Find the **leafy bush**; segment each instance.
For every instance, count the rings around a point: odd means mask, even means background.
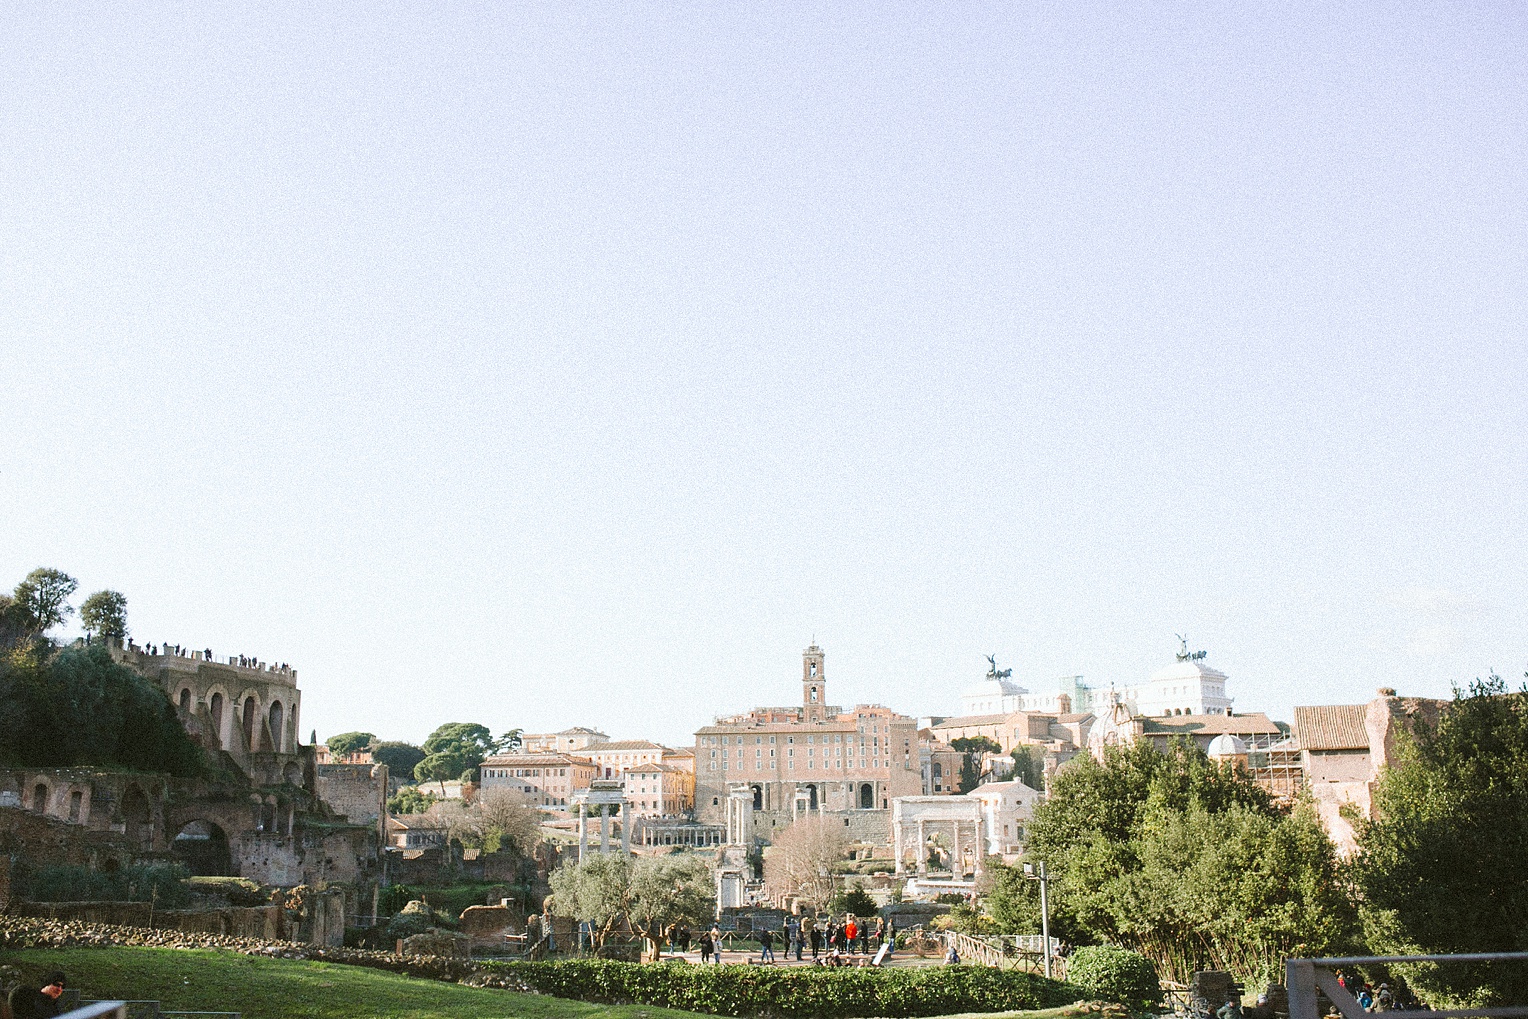
[[[861,919],[878,916],[879,908],[873,898],[859,886],[845,890],[840,890],[829,903],[829,912],[836,914],[851,914]]]
[[[19,871],[17,875],[17,891],[20,897],[35,902],[113,901],[152,902],[163,908],[177,908],[190,902],[190,890],[185,881],[187,870],[179,864],[139,864],[108,872],[69,864]]]
[[[428,904],[421,900],[414,900],[405,905],[389,922],[386,929],[389,938],[400,939],[423,933],[435,926],[435,918]]]
[[[917,1017],[956,1013],[1025,1010],[1056,1007],[1078,1000],[1078,988],[1023,972],[976,967],[929,967],[920,969],[705,967],[674,963],[653,965],[590,959],[549,962],[480,963],[486,971],[510,977],[541,993],[605,1004],[634,1003],[738,1017],[869,1017]]]
[[[400,911],[410,902],[420,897],[416,891],[408,885],[399,883],[380,889],[378,904],[379,913],[386,915],[391,915]]]
[[[1133,1009],[1142,1010],[1154,1007],[1160,999],[1161,992],[1155,966],[1148,958],[1136,952],[1110,945],[1078,947],[1068,961],[1068,978],[1091,998],[1121,1003]]]

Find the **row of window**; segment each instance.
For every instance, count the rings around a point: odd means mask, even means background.
[[[853,734],[846,737],[842,734],[823,734],[822,743],[855,743]],[[733,737],[726,736],[718,737],[702,737],[701,742],[706,745],[732,745]],[[746,745],[748,738],[740,735],[734,738],[737,746]],[[766,737],[762,736],[753,736],[754,745],[762,745]],[[810,744],[817,742],[814,735],[806,735],[804,742]],[[772,745],[777,743],[777,736],[770,735],[767,742]],[[787,744],[793,744],[797,741],[794,736],[786,736]],[[879,726],[871,726],[872,733],[881,731]],[[876,744],[880,741],[879,737],[872,736],[871,742]],[[865,735],[865,729],[862,725],[859,730],[861,736]]]
[[[523,768],[515,769],[493,768],[483,770],[483,775],[491,777],[543,777],[543,773],[548,777],[567,777],[567,767],[555,769],[551,768]]]
[[[720,759],[721,770],[742,770],[745,764],[740,760],[733,769],[730,759]],[[823,760],[824,770],[833,768],[844,769],[846,763],[842,760]],[[872,759],[870,767],[879,769],[882,765],[881,758]],[[754,770],[764,770],[764,761],[756,760],[754,764]],[[709,771],[718,771],[718,761],[712,760],[709,764]],[[768,770],[778,770],[776,760],[768,760]],[[795,770],[796,760],[787,759],[787,770]],[[815,759],[807,759],[806,769],[815,769]],[[888,755],[884,764],[889,767],[893,760]],[[860,766],[865,767],[865,761],[861,759]],[[854,762],[850,759],[849,767],[854,767]]]

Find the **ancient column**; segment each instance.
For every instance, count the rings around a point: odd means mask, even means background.
[[[602,854],[609,851],[611,821],[609,811],[609,805],[601,803],[600,808],[600,850]]]
[[[631,815],[630,804],[623,800],[620,806],[622,837],[622,855],[631,856],[630,838],[630,819]]]
[[[920,817],[917,822],[917,836],[918,840],[917,851],[917,874],[922,875],[927,874],[927,843],[924,820]]]
[[[895,867],[895,873],[900,876],[905,870],[904,855],[903,828],[901,820],[897,819],[893,823],[893,840]]]
[[[961,852],[961,824],[960,820],[955,820],[952,824],[951,877],[956,880],[963,878],[963,864]]]
[[[588,837],[587,824],[587,808],[585,803],[576,803],[575,808],[578,821],[579,851],[578,859],[582,863],[587,853]]]

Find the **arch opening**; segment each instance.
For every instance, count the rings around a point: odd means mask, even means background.
[[[48,786],[44,783],[39,783],[34,786],[32,797],[32,809],[38,813],[46,813],[49,795],[49,791]]]
[[[284,709],[280,700],[272,702],[269,713],[269,723],[274,752],[280,752],[284,749],[282,736],[284,715]]]
[[[257,706],[254,696],[248,696],[244,702],[243,717],[243,726],[246,745],[252,753],[255,748],[255,730],[254,725]]]
[[[188,688],[184,688],[180,691],[179,698],[179,710],[184,713],[189,713],[191,708],[191,692]]]
[[[752,785],[753,803],[753,809],[761,812],[764,808],[763,788],[759,785]]]
[[[193,876],[230,876],[234,874],[228,838],[223,830],[215,823],[203,820],[195,820],[182,827],[172,842],[172,852],[178,861],[184,864]]]
[[[874,791],[873,786],[869,783],[862,783],[859,792],[859,805],[861,809],[874,809]]]

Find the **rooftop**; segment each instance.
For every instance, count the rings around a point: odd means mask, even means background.
[[[659,744],[645,740],[633,740],[606,742],[598,743],[582,749],[582,752],[593,754],[611,751],[642,750],[665,750],[666,748]]]
[[[1230,715],[1191,715],[1166,718],[1141,716],[1144,734],[1178,735],[1260,734],[1274,735],[1281,734],[1282,730],[1262,712]]]
[[[1316,706],[1295,706],[1294,711],[1294,734],[1302,749],[1315,751],[1332,750],[1369,749],[1370,744],[1365,722],[1368,705],[1320,705]]]
[[[522,767],[544,765],[556,765],[573,764],[593,767],[593,762],[585,758],[559,752],[535,752],[533,753],[494,755],[484,760],[483,765],[499,767]]]

